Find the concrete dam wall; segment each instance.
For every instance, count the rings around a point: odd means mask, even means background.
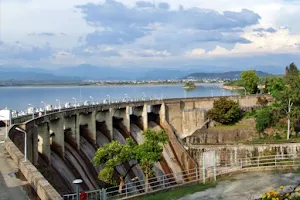
[[[108,186],[108,185],[98,180],[97,175],[99,171],[103,167],[94,167],[91,161],[97,149],[108,143],[112,140],[116,140],[122,143],[126,142],[126,137],[132,137],[138,144],[144,141],[142,131],[149,128],[155,130],[164,129],[168,135],[169,139],[169,143],[164,145],[163,156],[160,162],[155,164],[154,172],[157,177],[163,174],[178,173],[179,175],[182,171],[196,168],[197,164],[193,159],[198,159],[197,154],[198,150],[194,151],[190,149],[191,157],[181,144],[179,139],[190,135],[202,127],[206,120],[206,111],[212,107],[214,101],[220,97],[213,98],[198,98],[180,99],[158,100],[146,102],[132,102],[107,105],[90,106],[50,113],[30,121],[27,117],[15,119],[12,121],[27,132],[27,157],[42,173],[60,194],[71,193],[75,191],[72,181],[76,178],[80,178],[84,180],[84,184],[81,185],[81,190],[93,190]],[[235,96],[230,98],[238,102],[242,107],[247,108],[256,106],[257,96]],[[24,137],[16,130],[12,129],[9,134],[10,138],[23,153]],[[130,182],[132,178],[144,179],[144,174],[139,165],[135,165],[126,178],[126,182]],[[116,168],[115,173],[117,182],[117,174],[123,174],[137,161],[132,161]],[[173,177],[178,183],[183,181],[184,174]]]
[[[278,157],[289,154],[293,155],[300,153],[300,143],[287,143],[285,144],[268,144],[246,145],[190,145],[188,152],[196,162],[200,165],[202,165],[202,158],[203,152],[210,151],[216,151],[216,160],[219,166],[230,166],[234,165],[239,164],[240,160],[249,158],[253,157],[273,155],[277,155]]]

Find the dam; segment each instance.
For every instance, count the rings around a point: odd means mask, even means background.
[[[111,104],[84,106],[66,110],[52,112],[34,119],[29,116],[25,116],[13,119],[13,125],[10,129],[9,134],[9,139],[14,143],[8,144],[8,148],[14,149],[13,144],[24,154],[24,135],[19,132],[15,127],[19,127],[26,131],[27,143],[27,157],[30,162],[47,180],[52,188],[51,192],[61,195],[75,192],[76,188],[72,181],[78,178],[83,180],[80,190],[85,191],[94,190],[104,188],[109,186],[108,184],[98,180],[97,175],[101,167],[94,167],[91,161],[97,149],[113,140],[123,143],[126,143],[126,138],[131,137],[139,144],[144,141],[142,131],[149,129],[157,130],[164,129],[169,137],[169,142],[164,145],[163,156],[160,162],[154,164],[154,168],[155,176],[158,177],[165,174],[180,174],[172,178],[178,183],[183,182],[184,171],[197,168],[200,163],[198,157],[204,149],[194,148],[187,150],[182,143],[183,139],[192,135],[196,130],[200,129],[207,124],[207,111],[212,108],[213,102],[221,97],[203,97],[199,98],[169,99],[159,100],[115,103]],[[240,107],[246,110],[257,106],[257,95],[249,95],[245,96],[235,96],[227,97],[239,103]],[[139,165],[135,165],[126,178],[126,182],[130,182],[134,179],[144,180],[145,176]],[[135,161],[133,160],[115,168],[115,174],[124,174]],[[36,190],[40,189],[34,181],[33,174],[31,177]],[[46,189],[42,188],[39,196],[47,193]],[[26,169],[22,170],[29,176],[30,170]],[[139,188],[142,192],[145,188]],[[29,166],[21,166],[25,168]]]

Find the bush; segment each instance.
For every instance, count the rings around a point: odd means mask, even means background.
[[[271,121],[271,113],[269,108],[265,108],[257,112],[256,119],[256,128],[258,132],[262,132],[270,125]]]
[[[212,109],[208,111],[208,117],[220,123],[225,124],[233,124],[238,121],[241,117],[241,111],[239,107],[239,106],[240,105],[232,100],[224,98],[220,98],[219,100],[214,101],[213,107]]]
[[[276,133],[275,138],[277,140],[281,140],[282,138],[280,134],[278,133]]]

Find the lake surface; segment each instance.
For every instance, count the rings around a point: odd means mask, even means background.
[[[191,91],[187,91],[181,87],[183,85],[146,85],[140,86],[136,85],[120,86],[73,86],[51,87],[53,86],[45,87],[0,87],[0,109],[6,108],[14,110],[24,110],[28,108],[28,104],[31,104],[35,107],[43,107],[42,101],[46,103],[46,104],[57,105],[58,103],[56,99],[60,100],[62,106],[67,102],[75,103],[73,97],[76,98],[76,102],[82,102],[86,100],[91,101],[90,95],[94,100],[102,103],[104,99],[108,99],[109,94],[111,101],[116,100],[120,100],[126,97],[129,98],[142,98],[143,96],[155,98],[177,98],[192,97],[219,96],[226,95],[224,96],[235,95],[233,91],[223,90],[220,88],[221,84],[197,84],[197,88]]]

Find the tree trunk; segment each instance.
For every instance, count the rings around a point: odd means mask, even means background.
[[[147,163],[146,169],[145,182],[145,190],[147,194],[149,190],[149,168],[148,170],[149,167]]]
[[[290,134],[290,118],[288,116],[288,125],[287,136],[287,140],[289,140]]]
[[[287,129],[288,127],[287,134],[287,140],[289,140],[290,136],[290,117],[291,109],[293,104],[289,98],[288,105],[288,125]]]
[[[120,177],[120,181],[119,190],[120,195],[122,192],[122,190],[125,183],[124,179],[121,175]]]

